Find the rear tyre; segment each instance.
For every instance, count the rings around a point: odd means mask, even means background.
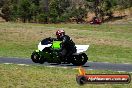
[[[32,61],[36,63],[39,63],[40,55],[39,56],[38,52],[33,52],[31,56]]]
[[[72,62],[73,65],[78,66],[84,65],[86,63],[88,59],[87,55],[84,53],[78,55],[74,55],[72,59],[73,59]]]

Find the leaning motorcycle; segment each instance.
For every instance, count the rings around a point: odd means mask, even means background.
[[[60,55],[61,41],[51,41],[51,39],[49,38],[45,38],[47,39],[43,39],[38,45],[38,49],[34,51],[33,52],[31,56],[31,58],[33,62],[43,64],[44,62],[53,63],[59,63],[57,64],[66,63],[71,63],[76,66],[80,66],[85,64],[87,62],[88,58],[88,57],[84,52],[88,50],[89,46],[90,45],[76,45],[76,47],[77,51],[68,57],[71,57],[66,59],[68,60],[65,60],[65,58],[62,58]]]

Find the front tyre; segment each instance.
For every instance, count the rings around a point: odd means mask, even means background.
[[[43,64],[44,63],[46,58],[45,58],[42,56],[41,55],[39,62],[41,64]]]
[[[32,61],[36,63],[39,63],[40,56],[39,53],[34,51],[31,56]]]
[[[72,59],[72,64],[76,66],[81,66],[85,64],[87,62],[88,58],[86,54],[84,53],[77,55],[73,55],[73,59],[72,57],[73,61]]]

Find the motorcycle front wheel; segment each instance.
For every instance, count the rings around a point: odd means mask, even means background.
[[[36,63],[39,63],[40,55],[38,54],[39,53],[34,51],[31,56],[32,61]]]

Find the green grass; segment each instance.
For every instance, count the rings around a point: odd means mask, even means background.
[[[63,28],[66,32],[74,40],[76,44],[89,44],[90,46],[89,50],[85,53],[89,55],[89,61],[98,61],[102,62],[106,61],[114,63],[132,63],[132,28],[131,23],[127,25],[111,25],[107,24],[99,25],[77,24],[45,24],[15,23],[0,23],[0,57],[12,57],[29,58],[33,50],[37,49],[37,45],[43,38],[50,37],[55,37],[55,33],[59,28]],[[76,82],[75,79],[77,73],[78,75],[78,70],[74,70],[70,68],[66,69],[58,68],[51,68],[43,66],[33,66],[35,65],[27,66],[20,66],[12,64],[13,65],[8,65],[0,64],[0,88],[98,88],[126,88],[130,88],[132,87],[132,83],[128,84],[88,84],[83,86],[79,86]],[[113,73],[122,74],[122,73],[111,71],[105,70],[88,70],[87,73],[92,74],[109,74]]]
[[[78,70],[74,70],[70,68],[66,69],[60,68],[51,68],[43,66],[23,66],[13,65],[8,65],[0,64],[0,82],[1,88],[98,88],[96,87],[101,88],[130,88],[132,87],[132,83],[128,84],[87,84],[83,86],[78,85],[76,82],[76,75],[79,74]],[[115,72],[111,71],[97,70],[90,71],[92,70],[89,70],[85,73],[90,74],[122,74],[124,73]]]
[[[103,61],[106,62],[104,61],[115,63],[122,63],[127,62],[128,63],[132,63],[132,55],[131,57],[132,52],[132,48],[118,46],[114,46],[104,45],[91,45],[91,47],[89,49],[89,58],[93,60],[91,61],[96,61],[94,62],[101,61],[99,62]]]
[[[132,63],[132,26],[130,22],[130,24],[122,25],[107,24],[99,25],[78,24],[44,24],[18,23],[0,23],[0,56],[3,57],[13,57],[30,58],[30,56],[33,50],[37,49],[37,45],[43,38],[50,37],[55,37],[55,31],[61,28],[65,30],[66,32],[66,34],[70,35],[76,44],[89,44],[90,46],[89,50],[85,53],[87,53],[89,57],[89,61],[96,61],[117,63]]]

